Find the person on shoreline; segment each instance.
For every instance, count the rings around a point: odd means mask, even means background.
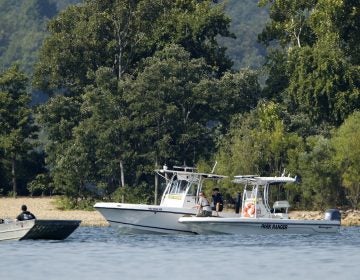
[[[221,193],[219,191],[219,187],[218,189],[217,187],[213,189],[212,200],[212,209],[214,212],[215,210],[218,217],[218,212],[221,212],[223,209],[223,199]]]
[[[197,205],[195,206],[198,208],[198,212],[196,216],[199,217],[207,217],[212,216],[212,210],[210,206],[210,204],[207,198],[206,197],[204,192],[199,192],[199,200]]]
[[[21,210],[22,210],[22,214],[21,212],[17,217],[17,220],[21,221],[28,220],[36,219],[35,215],[28,211],[27,212],[27,207],[26,205],[22,205]]]

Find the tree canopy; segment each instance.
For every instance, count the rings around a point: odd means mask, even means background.
[[[231,63],[225,52],[224,48],[219,46],[216,40],[217,36],[230,36],[229,27],[230,20],[224,13],[222,7],[212,5],[210,1],[170,1],[131,0],[125,1],[103,1],[87,0],[82,5],[71,6],[49,23],[50,36],[45,40],[35,72],[35,84],[41,89],[62,92],[68,95],[76,95],[80,93],[83,87],[93,82],[92,75],[99,67],[105,67],[112,68],[115,74],[120,78],[125,74],[134,74],[141,60],[146,57],[152,56],[156,50],[162,49],[166,44],[173,43],[181,45],[195,58],[203,57],[209,65],[214,66],[214,71],[221,73],[229,69]]]
[[[25,156],[31,147],[32,144],[30,140],[35,138],[36,127],[34,126],[33,121],[32,112],[30,108],[30,104],[31,96],[27,90],[27,78],[25,74],[19,70],[19,65],[14,65],[4,72],[0,74],[0,148],[3,159],[2,158],[2,163],[6,168],[11,170],[12,190],[14,196],[16,196],[18,190],[17,186],[18,176],[18,168],[17,163],[20,158]]]

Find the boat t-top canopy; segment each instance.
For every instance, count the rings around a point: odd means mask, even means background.
[[[191,168],[192,171],[182,170],[176,170],[162,169],[154,170],[158,173],[169,174],[175,174],[181,177],[196,177],[200,177],[204,179],[209,179],[216,180],[220,179],[227,178],[227,176],[214,174],[212,173],[204,173],[194,172],[195,168]]]
[[[245,184],[258,185],[266,185],[276,183],[292,183],[297,182],[297,177],[287,177],[283,176],[279,177],[263,177],[256,175],[239,175],[233,177],[236,178],[232,181],[235,183]]]
[[[162,169],[155,170],[157,174],[158,174],[166,180],[166,187],[163,193],[160,205],[168,207],[192,208],[196,206],[197,200],[203,184],[205,180],[220,180],[228,176],[219,175],[211,173],[200,173],[195,171],[195,168],[180,168],[183,170],[176,170],[175,166],[171,171],[165,165]]]
[[[245,185],[243,193],[242,204],[242,217],[255,217],[253,218],[261,217],[271,217],[275,215],[270,207],[269,202],[269,190],[271,184],[292,183],[297,182],[297,178],[288,176],[272,177],[263,177],[256,175],[239,175],[235,176],[233,182],[243,184]],[[282,203],[278,202],[275,206],[283,206],[278,208],[286,208],[286,212],[290,206],[288,202],[282,201]]]

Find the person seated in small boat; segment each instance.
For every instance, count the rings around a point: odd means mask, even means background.
[[[213,189],[212,200],[213,204],[212,205],[212,210],[217,212],[216,213],[218,216],[218,212],[221,212],[223,209],[223,199],[221,193],[219,191],[219,187],[218,189],[217,187]]]
[[[27,207],[26,205],[22,205],[21,210],[22,210],[22,214],[21,212],[17,217],[17,220],[22,221],[27,220],[36,219],[35,215],[28,211],[27,212]]]
[[[212,210],[210,206],[210,204],[207,198],[206,197],[204,192],[200,192],[199,195],[199,200],[197,205],[195,206],[198,208],[198,212],[196,216],[199,217],[207,217],[212,216]]]

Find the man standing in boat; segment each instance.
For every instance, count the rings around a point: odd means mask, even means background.
[[[219,187],[218,189],[217,187],[213,189],[212,200],[213,203],[212,208],[213,211],[217,211],[216,212],[218,216],[218,212],[221,212],[223,209],[223,199],[221,193],[219,191]]]
[[[27,212],[27,207],[26,205],[22,205],[21,209],[22,211],[22,213],[17,216],[17,220],[21,221],[25,220],[29,220],[36,219],[35,215],[28,211]]]

